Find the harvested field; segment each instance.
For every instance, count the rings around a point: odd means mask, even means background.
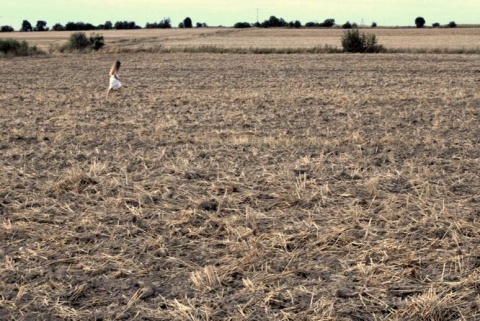
[[[140,54],[51,56],[0,60],[0,319],[31,320],[480,320],[480,132],[480,61],[476,55],[280,55]],[[120,76],[125,88],[105,102],[108,69],[117,58],[122,61]]]
[[[92,31],[100,33],[105,37],[106,45],[103,51],[112,52],[126,50],[173,50],[183,48],[192,50],[201,47],[213,47],[229,49],[241,48],[246,49],[257,48],[264,49],[268,48],[300,50],[326,46],[341,49],[341,38],[345,31],[344,29],[259,29],[207,28],[195,28],[191,29],[152,29],[130,30],[106,30]],[[416,29],[418,28],[364,28],[362,32],[375,34],[380,44],[393,51],[423,51],[430,52],[462,50],[480,53],[480,28]],[[0,37],[23,39],[46,51],[55,51],[66,42],[72,32],[26,32],[3,33]],[[89,34],[93,32],[85,32]]]

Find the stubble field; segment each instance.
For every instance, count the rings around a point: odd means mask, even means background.
[[[58,55],[0,60],[0,319],[27,320],[474,320],[480,319],[480,142],[480,62],[477,55],[335,55],[131,54]],[[125,87],[108,101],[104,99],[110,65],[117,59],[122,61],[120,77]]]
[[[258,28],[244,29],[222,28],[194,28],[190,29],[152,29],[130,30],[112,30],[88,31],[87,35],[98,32],[104,36],[106,44],[104,51],[112,52],[131,51],[160,51],[197,50],[202,47],[247,50],[257,49],[288,50],[298,51],[325,47],[341,49],[341,38],[346,30],[338,28],[291,29],[277,28],[268,29]],[[414,52],[439,53],[454,51],[474,52],[478,54],[480,50],[480,28],[476,27],[469,28],[427,28],[423,29],[413,28],[368,28],[360,29],[361,32],[375,34],[380,44],[394,52]],[[45,51],[57,51],[67,40],[72,32],[50,32],[25,32],[3,33],[1,38],[10,38],[23,39]]]

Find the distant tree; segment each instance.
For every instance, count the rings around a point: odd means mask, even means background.
[[[133,21],[127,22],[129,21],[118,21],[114,24],[113,28],[117,30],[134,29],[139,29],[142,27],[140,27]]]
[[[417,17],[415,20],[415,24],[417,28],[423,28],[426,22],[424,18],[422,17]]]
[[[33,30],[32,26],[28,20],[23,20],[22,25],[20,31],[25,32],[31,31]]]
[[[158,27],[159,28],[165,29],[173,27],[171,26],[171,22],[170,18],[165,18],[163,19],[159,22]]]
[[[261,27],[260,21],[259,23],[258,21],[254,23],[253,26],[259,28],[257,27]]]
[[[145,28],[152,29],[160,28],[161,29],[171,28],[171,22],[170,18],[165,18],[158,23],[156,22],[152,23],[148,23],[148,21],[145,27]]]
[[[185,28],[185,27],[183,22],[180,22],[178,26],[178,28],[182,28],[181,29]]]
[[[251,26],[251,24],[247,22],[238,22],[234,24],[234,28],[250,28]]]
[[[197,28],[204,28],[208,26],[206,25],[208,24],[204,23],[197,22],[196,25]]]
[[[317,22],[307,22],[305,25],[305,27],[310,28],[316,27],[320,27],[320,24]]]
[[[64,31],[65,29],[65,27],[59,23],[57,23],[52,26],[52,30],[57,31]]]
[[[192,21],[190,17],[186,17],[183,21],[184,28],[192,28],[193,26]]]
[[[272,16],[267,20],[266,20],[260,24],[260,27],[266,28],[279,27],[284,27],[288,26],[288,23],[282,18],[278,18],[274,16]]]
[[[376,28],[377,27],[377,23],[376,22],[372,22],[371,26],[372,28]]]
[[[110,30],[113,29],[113,25],[111,21],[106,21],[104,25],[104,29],[106,30]]]
[[[292,21],[288,22],[287,26],[290,28],[301,28],[302,26],[301,22],[298,20],[294,20],[296,21]]]
[[[94,25],[90,23],[86,23],[85,26],[86,27],[82,30],[95,30],[97,29]]]
[[[83,22],[77,22],[76,25],[75,30],[85,30],[86,28],[86,24]]]
[[[271,16],[268,21],[269,22],[269,26],[272,27],[278,27],[280,24],[280,19],[276,18],[278,17],[272,16]]]
[[[13,27],[6,25],[0,27],[0,32],[12,32],[14,31]]]
[[[77,24],[73,22],[67,22],[67,24],[65,26],[65,30],[68,31],[74,31],[78,30],[77,28]]]
[[[346,23],[342,25],[342,28],[345,29],[350,29],[352,28],[352,24],[348,21]]]
[[[46,21],[39,20],[38,22],[37,20],[36,28],[35,26],[34,31],[48,31],[48,28],[45,26],[47,25]]]
[[[440,23],[436,22],[432,24],[433,29],[434,28],[436,28],[440,27]]]
[[[452,28],[456,28],[457,26],[457,25],[454,21],[450,21],[452,22],[449,22],[448,27]]]
[[[326,19],[322,24],[321,22],[320,27],[325,27],[329,28],[334,26],[335,24],[335,19],[329,18],[331,19]]]

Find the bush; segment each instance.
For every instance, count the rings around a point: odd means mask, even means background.
[[[14,30],[11,26],[5,25],[0,27],[0,32],[13,32]]]
[[[457,26],[457,25],[454,21],[450,21],[452,22],[449,22],[448,27],[452,28],[456,28]]]
[[[69,51],[79,51],[98,50],[104,46],[104,39],[103,35],[92,33],[88,39],[84,32],[76,32],[72,33],[66,44],[62,47],[62,51],[66,50]]]
[[[342,37],[342,45],[344,52],[357,53],[376,53],[384,51],[384,47],[377,44],[377,40],[375,34],[368,34],[360,33],[358,29],[355,29],[346,31]]]
[[[234,28],[250,28],[251,26],[251,24],[247,22],[238,22],[234,24]]]
[[[350,29],[352,28],[352,24],[348,21],[346,23],[342,25],[342,28],[345,29]]]
[[[432,26],[433,28],[437,28],[440,27],[440,23],[436,22],[437,23],[433,23]]]
[[[94,33],[92,34],[91,34],[89,39],[93,50],[97,51],[105,45],[103,35]]]
[[[21,42],[15,39],[0,39],[0,54],[6,56],[24,56],[40,54],[43,53],[35,46],[31,46],[25,41]]]

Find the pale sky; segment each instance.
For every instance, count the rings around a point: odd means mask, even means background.
[[[143,28],[147,22],[157,22],[169,16],[175,28],[186,17],[190,17],[194,25],[198,22],[205,22],[209,26],[231,26],[237,22],[257,22],[257,17],[260,22],[268,19],[272,15],[287,21],[299,20],[303,25],[307,22],[321,22],[332,17],[338,25],[348,21],[370,25],[374,21],[380,26],[414,26],[415,18],[419,16],[425,18],[427,27],[436,21],[442,25],[454,21],[458,24],[480,24],[480,0],[332,0],[232,0],[226,1],[204,0],[69,0],[0,0],[0,25],[10,25],[16,30],[20,29],[23,20],[27,20],[35,27],[37,20],[44,20],[50,28],[56,23],[65,25],[68,21],[90,23],[97,25],[102,24],[106,21],[134,21]]]

